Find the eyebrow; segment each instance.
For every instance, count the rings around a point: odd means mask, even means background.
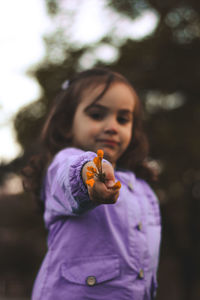
[[[109,108],[103,105],[94,103],[93,105],[93,103],[91,104],[84,109],[84,110],[86,113],[92,108],[100,108],[98,109],[103,110],[105,111],[109,110]],[[128,109],[122,109],[118,111],[123,114],[130,114],[132,115],[133,113],[134,112]]]

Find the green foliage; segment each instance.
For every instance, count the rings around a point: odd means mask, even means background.
[[[57,0],[46,0],[46,5],[48,13],[48,14],[53,16],[54,15],[58,14],[59,12],[59,6]]]
[[[141,14],[145,9],[147,9],[152,8],[149,2],[144,0],[137,1],[135,0],[108,0],[107,3],[108,6],[115,10],[119,13],[122,14],[122,13],[131,18],[134,18]]]

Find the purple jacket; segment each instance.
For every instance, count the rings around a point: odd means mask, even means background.
[[[90,300],[149,300],[154,298],[157,286],[156,275],[158,264],[161,231],[159,206],[156,196],[147,183],[141,179],[137,179],[131,171],[115,171],[116,180],[120,180],[122,184],[120,195],[116,204],[95,206],[90,200],[85,186],[81,178],[81,169],[84,164],[96,156],[94,152],[86,152],[73,148],[67,148],[57,154],[47,170],[44,192],[45,210],[44,218],[46,227],[49,231],[48,240],[48,251],[44,259],[33,288],[32,300]]]

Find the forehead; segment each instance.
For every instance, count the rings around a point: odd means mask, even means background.
[[[81,104],[85,106],[89,105],[102,104],[106,106],[116,106],[116,103],[117,104],[123,107],[123,106],[130,109],[134,108],[137,98],[136,94],[132,87],[127,84],[123,82],[113,82],[102,96],[98,99],[97,99],[99,95],[103,92],[105,88],[105,84],[101,83],[97,85],[92,85],[85,89],[85,90],[82,95]]]

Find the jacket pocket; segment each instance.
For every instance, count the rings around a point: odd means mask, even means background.
[[[73,258],[68,261],[61,266],[61,273],[63,277],[67,280],[72,283],[83,285],[87,285],[91,286],[105,282],[113,279],[119,276],[120,272],[119,264],[119,260],[117,256],[99,256],[97,257],[87,257]]]

